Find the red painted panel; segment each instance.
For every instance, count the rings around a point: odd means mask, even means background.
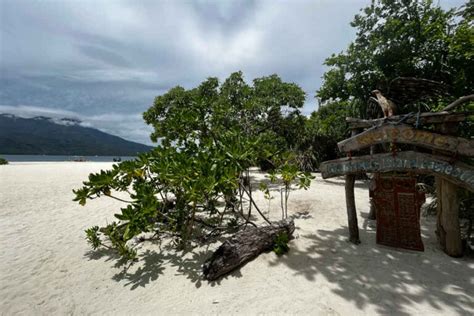
[[[419,193],[415,188],[416,178],[404,175],[381,174],[377,174],[375,178],[375,187],[372,194],[376,210],[377,226],[377,243],[394,247],[414,250],[423,251],[424,247],[421,239],[420,222],[420,207],[424,203],[425,197],[423,193]]]

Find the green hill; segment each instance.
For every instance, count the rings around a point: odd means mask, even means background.
[[[146,145],[133,142],[106,133],[93,128],[85,127],[81,126],[79,121],[65,118],[58,120],[40,116],[32,118],[23,118],[8,114],[0,114],[0,153],[5,154],[28,154],[32,155],[36,154],[47,155],[84,155],[133,156],[141,152],[149,151],[152,147]]]

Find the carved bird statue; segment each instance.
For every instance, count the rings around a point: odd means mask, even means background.
[[[397,107],[396,106],[394,102],[390,100],[383,96],[381,92],[378,90],[373,90],[372,93],[376,96],[377,102],[381,108],[385,117],[389,117],[394,115]]]
[[[366,111],[366,118],[373,119],[379,117],[382,113],[385,117],[395,114],[387,112],[391,107],[389,103],[387,108],[385,101],[396,105],[397,114],[401,114],[407,112],[414,112],[422,110],[429,111],[429,103],[433,100],[435,100],[441,96],[447,96],[448,86],[443,83],[427,79],[410,77],[397,77],[386,84],[382,81],[377,84],[377,90],[371,91],[378,98],[372,97],[368,99]]]

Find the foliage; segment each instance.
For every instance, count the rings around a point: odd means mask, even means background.
[[[273,250],[277,255],[282,255],[288,252],[289,250],[288,241],[289,243],[289,238],[287,233],[285,232],[283,232],[277,236],[274,243]]]
[[[8,161],[5,159],[1,157],[0,158],[0,165],[4,165],[8,164]]]
[[[356,16],[351,24],[357,31],[357,37],[343,53],[331,55],[324,63],[331,68],[323,75],[324,83],[316,93],[323,103],[331,100],[346,101],[348,110],[355,116],[365,117],[367,102],[373,89],[386,90],[391,80],[397,77],[413,77],[424,78],[446,83],[451,87],[451,96],[459,96],[471,93],[474,80],[473,30],[471,20],[474,3],[470,1],[457,13],[453,10],[445,11],[430,1],[386,0],[374,0]],[[417,106],[406,104],[404,111],[411,110]]]
[[[95,250],[101,246],[101,241],[99,237],[99,226],[94,226],[86,230],[85,231],[86,235],[86,239],[94,250]]]
[[[344,101],[333,101],[320,106],[318,111],[312,113],[306,122],[305,127],[306,132],[300,143],[300,149],[305,152],[309,151],[313,153],[313,166],[317,166],[323,161],[339,158],[340,154],[337,148],[337,143],[349,136],[347,125],[345,120],[350,114],[348,107],[350,102]]]
[[[311,180],[315,178],[308,172],[304,172],[300,170],[295,162],[296,157],[294,153],[288,153],[281,157],[278,163],[279,167],[269,172],[270,181],[273,183],[281,183],[282,187],[280,190],[280,199],[282,214],[282,219],[288,218],[288,200],[292,189],[292,185],[297,185],[299,189],[307,190],[311,184]],[[268,186],[261,182],[260,189],[265,193],[265,198],[270,199],[270,194]]]
[[[117,220],[102,228],[96,226],[86,230],[87,239],[94,249],[102,246],[114,249],[126,259],[134,259],[136,255],[133,244],[133,238],[143,233],[153,233],[155,237],[172,236],[179,247],[184,247],[192,240],[204,239],[251,224],[251,214],[254,209],[270,224],[253,200],[249,168],[262,160],[270,161],[277,168],[281,165],[289,182],[303,177],[283,158],[292,138],[293,125],[298,124],[299,108],[304,104],[304,93],[296,84],[282,82],[277,75],[255,79],[252,86],[243,81],[242,72],[233,74],[221,84],[214,78],[209,78],[196,88],[188,90],[181,87],[176,87],[155,98],[153,106],[143,114],[146,122],[153,126],[152,140],[161,142],[155,149],[133,161],[125,161],[115,165],[112,169],[89,175],[82,188],[75,190],[75,201],[84,206],[89,199],[105,196],[121,201],[125,204],[115,216]],[[309,180],[300,180],[300,187],[309,187]],[[249,200],[248,211],[244,211],[244,195]]]

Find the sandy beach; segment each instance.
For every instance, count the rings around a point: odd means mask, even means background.
[[[447,256],[438,248],[434,231],[435,218],[422,218],[422,230],[425,252],[404,251],[376,245],[374,223],[366,219],[369,209],[367,184],[357,181],[355,193],[362,244],[357,246],[347,242],[347,220],[344,195],[344,182],[340,180],[322,180],[318,174],[308,191],[293,191],[290,197],[289,212],[296,224],[295,239],[290,242],[291,251],[280,258],[273,253],[265,253],[235,272],[216,282],[201,281],[201,264],[218,244],[197,248],[184,255],[166,249],[155,243],[147,242],[141,244],[139,254],[148,254],[127,270],[118,266],[117,258],[109,252],[92,252],[85,239],[84,229],[94,225],[102,225],[113,220],[113,215],[122,204],[117,201],[105,198],[89,201],[84,208],[73,201],[72,189],[80,187],[89,173],[111,167],[110,163],[45,162],[41,163],[12,163],[0,168],[0,314],[48,315],[56,314],[277,314],[348,315],[386,314],[407,315],[474,315],[474,258],[453,259]],[[270,204],[258,193],[258,202],[273,221],[280,218],[279,200],[275,199]]]

